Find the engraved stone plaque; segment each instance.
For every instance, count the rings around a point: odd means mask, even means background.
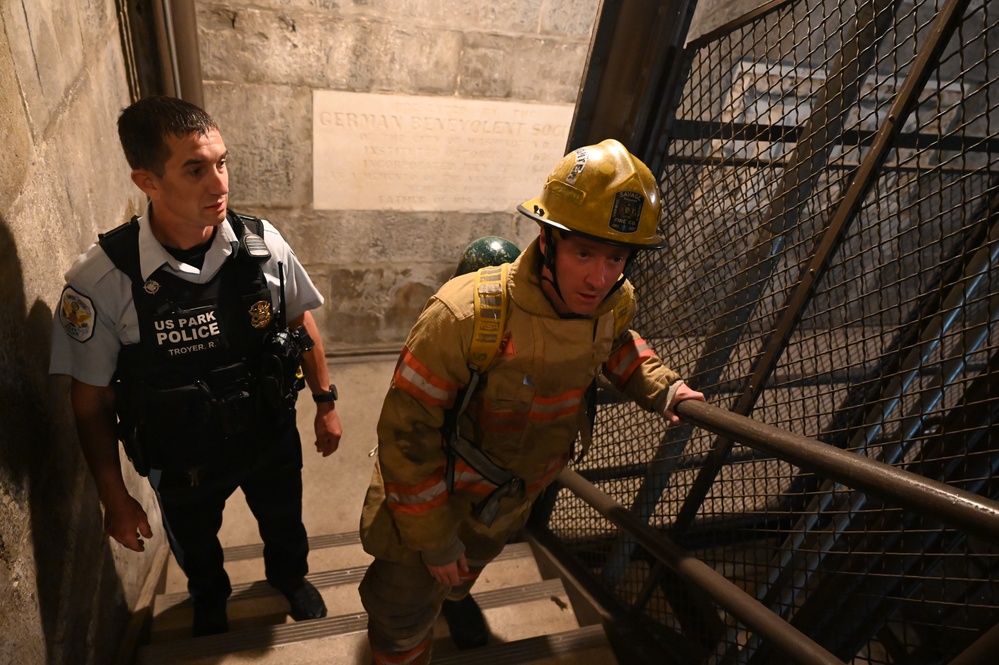
[[[331,91],[313,91],[313,195],[315,209],[336,210],[456,211],[479,212],[513,211],[518,204],[539,194],[548,173],[564,154],[574,106],[460,99],[447,97],[409,96]]]

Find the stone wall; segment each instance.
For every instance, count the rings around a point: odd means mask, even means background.
[[[328,300],[318,315],[327,351],[338,354],[398,350],[425,301],[451,272],[467,242],[484,235],[503,235],[523,246],[537,234],[537,227],[510,210],[481,213],[315,210],[312,206],[312,91],[329,90],[557,104],[575,104],[599,0],[377,0],[231,0],[227,2],[197,1],[197,15],[206,107],[218,120],[231,155],[232,207],[266,217],[280,227]]]
[[[113,0],[0,0],[0,203],[0,628],[0,663],[110,663],[157,548],[167,545],[160,528],[143,555],[107,543],[97,496],[80,453],[67,398],[67,380],[47,377],[53,309],[58,306],[64,270],[97,236],[139,208],[140,196],[129,179],[114,131],[118,109],[130,103]],[[132,473],[127,480],[138,498],[149,507],[154,501],[148,486]]]

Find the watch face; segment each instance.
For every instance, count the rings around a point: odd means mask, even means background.
[[[339,399],[337,387],[333,384],[330,384],[329,394],[330,393],[331,394],[334,401]]]

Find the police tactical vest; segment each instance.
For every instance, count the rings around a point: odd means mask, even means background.
[[[211,280],[202,284],[187,281],[158,268],[145,280],[140,274],[138,245],[139,225],[136,218],[101,236],[100,245],[118,269],[129,277],[140,330],[140,341],[121,348],[115,375],[116,402],[119,418],[119,435],[137,468],[190,469],[221,453],[226,437],[259,426],[258,391],[258,365],[266,335],[275,327],[274,305],[261,266],[269,256],[263,241],[261,220],[228,212],[228,220],[241,242]]]

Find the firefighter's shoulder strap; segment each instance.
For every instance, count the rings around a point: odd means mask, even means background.
[[[635,302],[634,289],[630,282],[624,281],[620,289],[621,296],[613,309],[614,319],[614,335],[615,339],[626,330],[629,322],[629,318]]]
[[[477,509],[479,518],[490,525],[498,508],[500,498],[523,490],[523,482],[508,471],[494,464],[484,452],[458,434],[458,420],[468,405],[482,375],[487,372],[501,349],[508,316],[507,280],[510,264],[480,268],[475,275],[473,291],[473,331],[466,358],[470,375],[468,383],[457,395],[453,406],[446,412],[443,430],[445,449],[447,454],[446,483],[449,491],[454,491],[455,457],[459,457],[485,479],[498,487]]]
[[[476,271],[473,292],[473,301],[474,309],[472,338],[467,357],[469,369],[475,374],[481,375],[486,372],[500,351],[507,321],[508,305],[507,281],[509,273],[510,264],[505,263],[498,266],[487,266]]]
[[[491,365],[500,351],[506,326],[508,310],[507,280],[510,264],[483,267],[476,272],[473,291],[473,331],[466,359],[470,375],[468,384],[458,392],[454,405],[445,415],[444,427],[449,447],[457,437],[458,420],[467,407],[482,376]]]
[[[470,375],[468,384],[458,392],[454,404],[445,414],[444,425],[445,437],[449,445],[457,433],[459,418],[467,407],[481,377],[488,369],[500,351],[504,332],[506,327],[508,306],[507,279],[509,272],[509,263],[498,266],[487,266],[477,271],[475,275],[473,294],[474,313],[473,318],[473,331],[470,345],[466,352],[466,360]]]

